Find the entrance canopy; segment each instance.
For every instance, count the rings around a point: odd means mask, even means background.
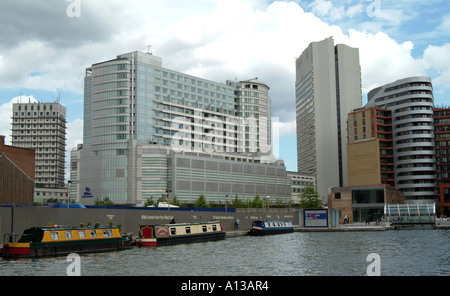
[[[426,203],[424,204],[385,204],[384,212],[386,221],[390,222],[394,224],[416,224],[433,223],[435,222],[436,210],[435,203]]]

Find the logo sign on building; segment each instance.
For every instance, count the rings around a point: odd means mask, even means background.
[[[82,198],[93,198],[93,193],[92,195],[90,187],[86,187],[82,196]]]
[[[303,218],[304,216],[304,227],[328,227],[328,210],[324,209],[306,209],[305,208]]]

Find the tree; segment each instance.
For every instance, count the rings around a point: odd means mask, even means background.
[[[170,204],[173,205],[177,206],[181,206],[181,202],[177,199],[177,196],[174,196],[174,197],[170,199]]]
[[[97,198],[94,203],[95,206],[114,206],[114,203],[108,198],[110,197],[104,197],[102,201],[101,201]]]
[[[195,200],[194,206],[196,207],[203,208],[207,208],[211,206],[207,203],[205,196],[202,193],[196,201]]]
[[[146,207],[153,205],[154,205],[153,197],[151,196],[149,199],[148,197],[144,205]]]
[[[244,202],[239,199],[237,194],[236,194],[234,199],[232,201],[232,207],[235,208],[243,208],[244,206]]]
[[[252,208],[262,208],[263,206],[263,202],[258,194],[257,194],[253,200],[251,201],[250,206]]]
[[[310,208],[308,209],[317,208],[322,208],[322,202],[317,191],[315,189],[313,185],[307,185],[303,190],[300,199],[300,207],[305,209]]]

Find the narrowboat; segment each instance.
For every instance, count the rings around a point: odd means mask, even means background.
[[[210,241],[215,241],[224,239],[226,233],[220,222],[213,221],[213,222],[186,223],[154,225],[141,225],[139,228],[139,236],[136,240],[136,246],[154,246],[171,245],[183,243],[192,243]]]
[[[291,221],[281,221],[261,220],[257,220],[259,221],[254,221],[252,222],[252,226],[249,233],[251,235],[269,235],[276,234],[289,233],[294,231],[294,228]]]
[[[102,252],[107,251],[119,250],[131,247],[131,235],[121,235],[118,227],[112,226],[100,226],[96,225],[95,227],[65,227],[57,226],[33,227],[25,230],[18,241],[14,243],[13,234],[4,234],[2,254],[3,258],[43,257],[48,256],[66,255],[72,253]]]

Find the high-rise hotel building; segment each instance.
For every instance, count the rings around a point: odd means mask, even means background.
[[[66,136],[66,108],[57,102],[50,103],[38,102],[34,103],[31,102],[27,103],[13,103],[12,130],[12,145],[18,147],[27,148],[35,150],[35,182],[38,192],[40,188],[57,189],[65,188],[65,158]]]
[[[362,105],[361,78],[361,71],[359,61],[359,50],[342,44],[334,45],[334,38],[328,38],[322,41],[311,43],[303,52],[296,61],[296,117],[298,173],[313,175],[316,179],[317,190],[324,201],[328,193],[328,187],[335,186],[347,186],[347,161],[346,122],[348,113]]]
[[[162,66],[162,59],[149,53],[131,52],[110,60],[94,64],[86,69],[84,99],[84,132],[83,147],[73,152],[71,157],[72,195],[86,204],[94,199],[108,197],[116,204],[141,205],[150,197],[158,198],[163,194],[176,195],[180,201],[193,201],[201,194],[214,201],[223,201],[236,195],[242,198],[250,198],[258,194],[276,199],[290,194],[284,163],[273,158],[271,147],[271,100],[268,94],[269,87],[255,79],[244,81],[230,81],[218,83],[167,69]]]

